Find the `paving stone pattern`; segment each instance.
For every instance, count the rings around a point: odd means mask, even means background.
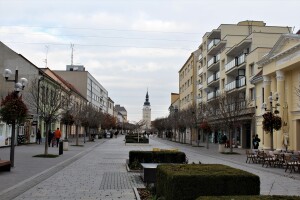
[[[68,200],[83,199],[87,200],[91,199],[112,200],[132,200],[136,199],[135,195],[133,191],[133,187],[145,187],[138,174],[126,171],[125,163],[130,150],[152,150],[152,148],[177,148],[181,151],[185,152],[189,160],[189,163],[215,163],[224,164],[250,172],[259,176],[261,184],[261,194],[266,195],[295,195],[300,196],[300,173],[290,173],[286,172],[281,168],[262,167],[261,164],[253,164],[245,163],[246,157],[244,149],[233,149],[240,154],[234,155],[225,155],[218,153],[218,145],[211,144],[209,148],[201,147],[193,147],[187,144],[182,144],[157,138],[151,138],[149,146],[141,145],[136,146],[132,145],[124,145],[124,136],[107,140],[104,143],[94,147],[83,156],[63,168],[58,168],[58,172],[53,172],[52,176],[40,182],[35,182],[40,180],[24,181],[32,188],[25,191],[18,191],[22,186],[14,188],[17,194],[25,192],[14,199],[18,200],[24,199],[27,200],[39,200],[46,199],[57,200],[64,199]],[[45,171],[44,175],[50,172]],[[30,185],[32,181],[35,183]]]

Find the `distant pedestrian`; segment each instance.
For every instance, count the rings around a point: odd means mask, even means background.
[[[119,133],[118,129],[114,134],[115,136],[116,139]]]
[[[52,143],[52,147],[53,147],[53,143],[52,140],[54,136],[54,135],[51,131],[50,129],[48,132],[48,146],[50,147],[51,142]]]
[[[36,143],[39,144],[41,143],[41,132],[39,128],[37,130],[36,139]]]
[[[59,141],[61,137],[61,132],[58,127],[56,131],[55,130],[54,136],[56,140],[56,145],[58,148]]]
[[[259,139],[257,133],[254,137],[253,135],[252,144],[253,142],[253,147],[254,149],[258,149],[260,140],[260,137]]]

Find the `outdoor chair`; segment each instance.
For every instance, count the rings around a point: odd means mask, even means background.
[[[263,167],[266,163],[266,167],[270,166],[274,166],[276,161],[276,158],[273,152],[274,151],[270,151],[263,154],[263,161],[262,165]]]
[[[286,167],[285,172],[289,169],[290,169],[290,174],[293,170],[294,172],[296,171],[295,167],[298,167],[298,171],[299,169],[299,156],[297,156],[287,153],[285,153],[284,156],[284,161],[285,159],[284,163]]]
[[[251,160],[254,164],[255,163],[257,162],[257,154],[254,152],[250,150],[246,150],[246,155],[247,157],[246,162],[247,164],[249,160],[249,164]]]

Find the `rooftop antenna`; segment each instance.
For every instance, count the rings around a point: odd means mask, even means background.
[[[44,61],[45,62],[45,66],[47,69],[47,58],[49,47],[48,45],[45,45],[46,51],[46,57]]]
[[[71,51],[71,66],[73,66],[73,54],[74,48],[74,44],[71,43],[70,45]]]

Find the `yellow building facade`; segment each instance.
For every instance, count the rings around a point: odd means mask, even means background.
[[[221,93],[230,93],[236,91],[243,93],[243,96],[250,101],[249,106],[252,110],[250,114],[241,121],[234,131],[233,140],[236,144],[244,148],[250,148],[252,135],[255,134],[255,86],[250,81],[259,71],[256,62],[269,52],[282,34],[291,32],[291,28],[282,26],[268,26],[262,21],[243,21],[236,24],[221,24],[218,28],[206,33],[202,38],[202,42],[198,49],[197,69],[194,76],[197,77],[195,89],[196,95],[196,105],[200,108],[202,103],[208,103],[217,98]],[[217,142],[217,138],[221,131],[215,131],[210,137],[210,142]]]
[[[271,149],[273,144],[273,149],[281,150],[283,149],[300,150],[300,97],[298,91],[300,88],[300,35],[296,34],[282,34],[270,52],[261,59],[257,64],[262,71],[256,77],[256,83],[255,87],[256,91],[256,130],[259,136],[262,140],[260,146],[265,149]],[[271,105],[270,100],[272,100],[272,112],[277,109],[282,120],[282,128],[278,131],[273,130],[273,138],[271,138],[271,134],[264,131],[262,125],[263,119],[262,115],[266,112],[271,110]]]

